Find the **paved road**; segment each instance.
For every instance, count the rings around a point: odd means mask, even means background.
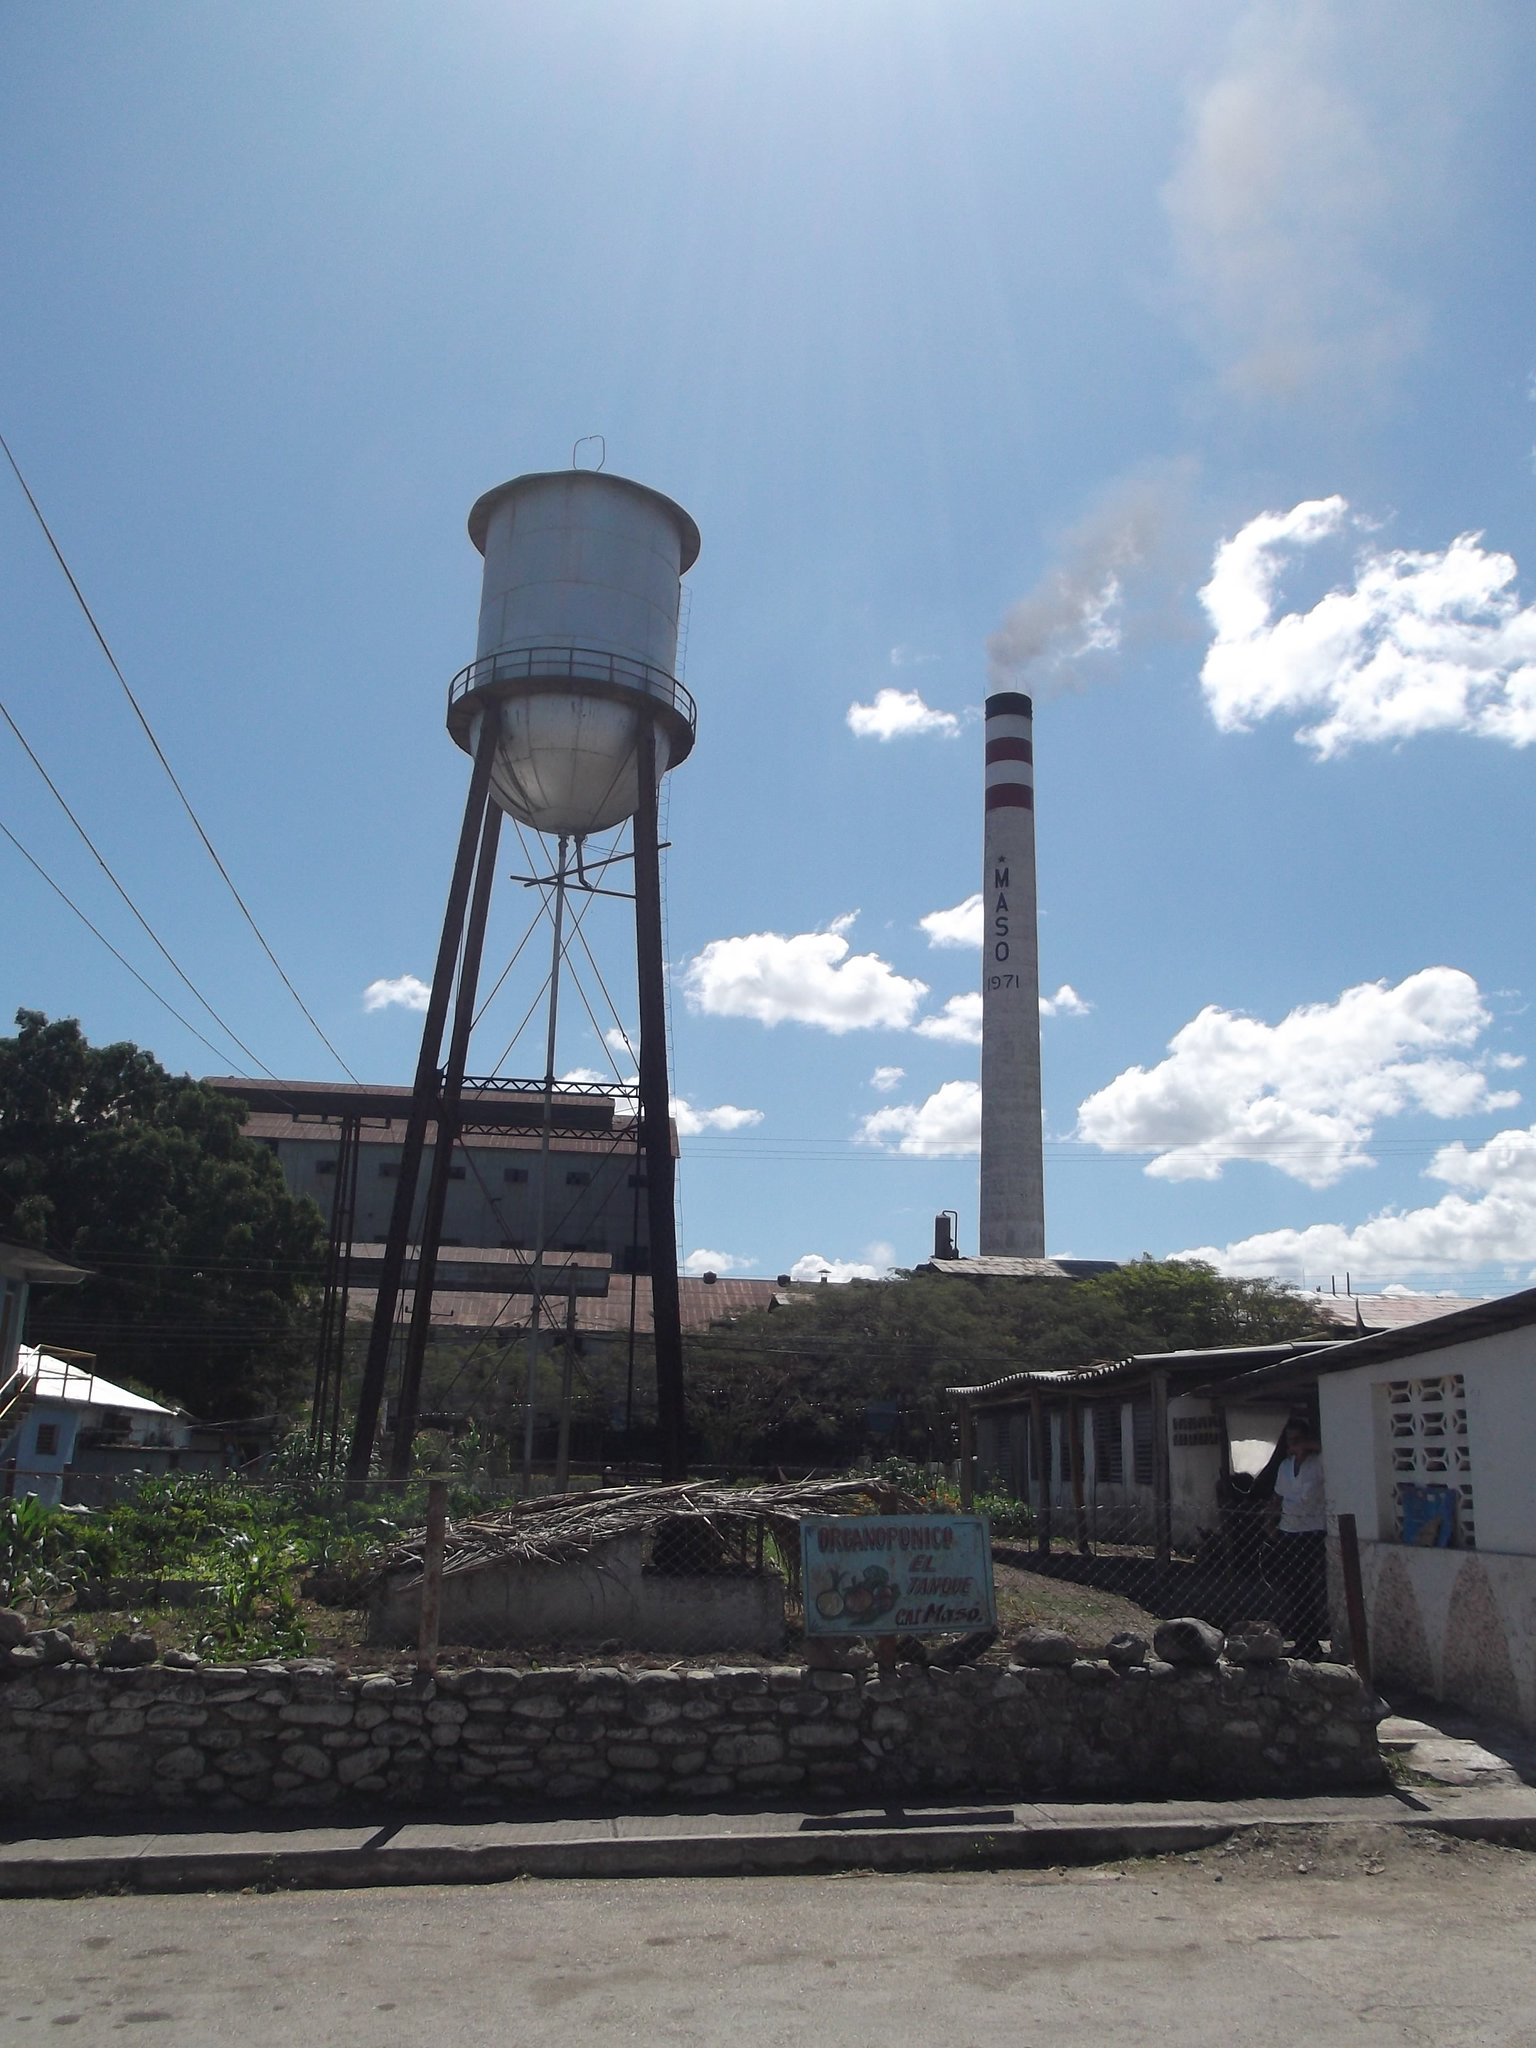
[[[127,2040],[269,2048],[482,2048],[579,2041],[869,2048],[874,2042],[976,2048],[1048,2037],[1055,2044],[1179,2043],[1327,2048],[1536,2044],[1536,1854],[1363,1829],[1344,1843],[1241,1846],[1111,1870],[707,1881],[520,1882],[492,1887],[18,1901],[0,1907],[0,2044],[67,2038],[74,2048]]]

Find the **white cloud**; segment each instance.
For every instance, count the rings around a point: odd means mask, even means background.
[[[1220,1248],[1207,1246],[1178,1256],[1202,1258],[1232,1273],[1269,1273],[1292,1279],[1348,1270],[1359,1279],[1389,1274],[1468,1271],[1494,1264],[1522,1270],[1532,1279],[1531,1261],[1536,1248],[1536,1125],[1502,1131],[1472,1151],[1459,1140],[1439,1150],[1427,1171],[1428,1176],[1446,1183],[1454,1190],[1432,1205],[1406,1211],[1386,1210],[1354,1228],[1326,1223],[1262,1233]],[[1396,1283],[1385,1291],[1406,1291]]]
[[[878,1092],[889,1093],[905,1078],[905,1070],[895,1065],[883,1065],[876,1068],[870,1079],[869,1085]]]
[[[934,733],[953,738],[960,730],[960,721],[954,714],[933,709],[926,705],[917,690],[902,691],[889,686],[879,689],[872,704],[853,703],[847,711],[847,724],[855,736],[888,742],[896,738]]]
[[[636,1042],[638,1038],[638,1031],[633,1038],[622,1028],[617,1026],[609,1028],[603,1035],[605,1042],[616,1057],[621,1057],[633,1063],[637,1059]]]
[[[1522,747],[1536,742],[1536,607],[1521,607],[1514,585],[1518,567],[1509,555],[1483,550],[1476,535],[1462,534],[1440,553],[1364,548],[1357,557],[1352,587],[1333,589],[1309,610],[1275,615],[1277,586],[1289,554],[1357,527],[1342,496],[1301,502],[1288,513],[1261,513],[1219,548],[1200,598],[1216,632],[1200,674],[1207,702],[1218,728],[1232,732],[1273,714],[1323,714],[1296,734],[1324,759],[1361,742],[1397,741],[1430,731],[1457,731]]]
[[[979,992],[968,992],[948,998],[941,1013],[919,1020],[913,1027],[916,1034],[942,1041],[979,1045],[982,1041],[983,998]],[[1042,1017],[1075,1017],[1087,1015],[1092,1007],[1068,984],[1062,984],[1053,996],[1039,997],[1039,1010]]]
[[[700,1247],[690,1253],[680,1262],[679,1271],[690,1277],[699,1278],[710,1272],[721,1275],[744,1270],[754,1264],[755,1260]]]
[[[982,995],[978,992],[969,992],[948,998],[941,1013],[921,1019],[913,1028],[916,1034],[942,1041],[978,1045],[982,1042]]]
[[[1040,996],[1039,1001],[1040,1015],[1050,1017],[1078,1017],[1087,1015],[1093,1007],[1091,1003],[1080,997],[1070,984],[1063,983],[1052,996]]]
[[[1363,80],[1377,88],[1379,105],[1404,105],[1407,97],[1390,70],[1423,61],[1423,38],[1394,10],[1391,27],[1328,5],[1265,4],[1262,0],[1239,18],[1222,70],[1193,99],[1183,155],[1162,196],[1172,225],[1184,299],[1194,332],[1237,389],[1281,398],[1322,382],[1359,384],[1381,372],[1414,343],[1419,324],[1413,308],[1387,281],[1383,262],[1395,237],[1419,253],[1436,186],[1437,124],[1418,109],[1392,129],[1359,89]]]
[[[771,1027],[786,1020],[813,1025],[838,1035],[852,1030],[878,1028],[906,1029],[928,988],[923,982],[902,976],[875,954],[851,955],[846,933],[857,913],[838,918],[827,930],[786,936],[775,933],[759,933],[710,941],[683,971],[682,986],[691,1009],[706,1015],[751,1018]]]
[[[617,1089],[619,1084],[609,1075],[604,1074],[598,1070],[587,1066],[577,1066],[556,1077],[556,1086],[567,1085],[594,1085],[607,1082]]]
[[[893,1105],[864,1117],[858,1134],[861,1141],[910,1157],[941,1157],[977,1153],[980,1148],[981,1114],[981,1089],[976,1082],[950,1080],[918,1105]]]
[[[1080,1105],[1076,1137],[1109,1152],[1154,1152],[1147,1174],[1171,1180],[1217,1179],[1230,1158],[1262,1159],[1313,1188],[1329,1185],[1348,1170],[1373,1163],[1365,1149],[1377,1120],[1411,1111],[1447,1118],[1506,1107],[1520,1100],[1516,1093],[1490,1091],[1484,1066],[1450,1055],[1471,1048],[1490,1020],[1473,978],[1458,970],[1434,966],[1397,984],[1367,983],[1344,991],[1335,1003],[1301,1005],[1275,1026],[1210,1005],[1172,1038],[1168,1058],[1152,1069],[1131,1067]]]
[[[889,652],[890,665],[897,668],[930,664],[938,660],[938,656],[921,652],[904,643],[892,647]]]
[[[390,1007],[401,1007],[418,1012],[426,1010],[430,996],[430,985],[409,973],[395,977],[375,979],[363,991],[363,1006],[366,1011],[376,1011]]]
[[[984,918],[982,894],[978,892],[949,909],[936,911],[919,918],[919,928],[926,934],[931,947],[980,947],[982,943]]]
[[[685,1099],[673,1097],[669,1106],[680,1137],[696,1136],[708,1131],[731,1132],[759,1124],[763,1121],[764,1114],[761,1110],[724,1104],[711,1108],[694,1108]]]
[[[831,1284],[845,1283],[854,1279],[881,1279],[890,1271],[895,1248],[883,1242],[867,1246],[868,1259],[864,1261],[825,1259],[816,1254],[806,1254],[796,1260],[789,1270],[792,1281],[817,1283],[825,1279]]]

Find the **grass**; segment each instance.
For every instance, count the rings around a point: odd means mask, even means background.
[[[1012,1565],[996,1563],[994,1575],[1001,1643],[1005,1646],[1024,1628],[1041,1627],[1062,1631],[1086,1650],[1097,1651],[1115,1634],[1130,1631],[1150,1640],[1160,1619],[1122,1595],[1065,1580],[1049,1578]]]

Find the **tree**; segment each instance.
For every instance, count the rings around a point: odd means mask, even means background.
[[[0,1039],[0,1227],[27,1242],[50,1245],[93,1271],[79,1288],[38,1292],[29,1317],[29,1339],[93,1352],[104,1377],[134,1378],[207,1419],[233,1419],[286,1406],[300,1389],[309,1366],[308,1300],[323,1263],[325,1225],[315,1204],[289,1195],[277,1160],[265,1147],[239,1136],[245,1106],[189,1079],[172,1075],[133,1043],[90,1046],[76,1021],[20,1010],[17,1037]]]
[[[725,1462],[842,1464],[890,1432],[873,1430],[872,1406],[894,1407],[899,1438],[889,1445],[916,1456],[949,1456],[952,1415],[945,1387],[981,1383],[1027,1369],[1058,1369],[1142,1353],[1233,1344],[1255,1344],[1328,1334],[1306,1300],[1270,1281],[1226,1278],[1202,1263],[1144,1259],[1081,1282],[982,1281],[914,1272],[892,1280],[816,1288],[785,1309],[752,1312],[691,1339],[687,1353],[690,1418],[703,1456]]]

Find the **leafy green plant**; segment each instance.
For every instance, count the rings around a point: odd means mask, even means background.
[[[297,1545],[238,1533],[229,1539],[225,1570],[213,1589],[220,1616],[203,1640],[211,1649],[248,1655],[297,1655],[308,1649],[308,1639],[293,1588],[293,1575],[303,1557]]]
[[[71,1591],[82,1560],[72,1519],[44,1507],[31,1495],[0,1499],[0,1602],[47,1613]]]

